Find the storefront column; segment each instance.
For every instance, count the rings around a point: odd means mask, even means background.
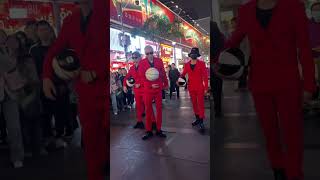
[[[221,28],[221,24],[220,11],[220,5],[219,0],[212,0],[211,3],[212,1],[211,15],[211,19],[216,22],[219,28]]]
[[[58,34],[59,34],[61,27],[61,22],[60,11],[59,4],[55,1],[51,2],[53,3],[53,13],[55,18],[55,22],[57,33]]]

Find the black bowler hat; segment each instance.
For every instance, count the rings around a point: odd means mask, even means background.
[[[199,52],[199,48],[194,47],[194,49],[193,47],[188,55],[190,57],[191,54],[196,54],[199,58],[201,56]]]

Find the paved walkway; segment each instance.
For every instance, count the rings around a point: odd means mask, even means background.
[[[224,111],[224,117],[220,119],[216,119],[214,125],[215,135],[211,142],[211,147],[214,147],[213,164],[213,180],[273,180],[273,175],[267,160],[264,140],[256,114],[250,93],[246,92],[235,92],[236,86],[233,82],[225,82],[224,89],[224,103],[223,107]],[[305,158],[304,162],[305,174],[305,180],[320,180],[320,121],[319,114],[310,114],[305,117]]]
[[[145,134],[145,130],[138,130],[131,128],[135,123],[135,114],[134,110],[123,112],[116,116],[112,116],[111,129],[111,180],[175,180],[179,179],[184,180],[210,180],[210,128],[209,117],[210,106],[206,103],[206,120],[205,125],[208,129],[205,135],[201,135],[196,128],[192,128],[191,123],[194,119],[192,105],[188,93],[181,89],[180,101],[174,98],[163,103],[163,129],[167,135],[167,139],[162,139],[154,137],[144,142],[141,138]]]

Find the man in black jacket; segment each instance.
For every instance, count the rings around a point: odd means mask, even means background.
[[[179,99],[179,87],[176,83],[180,76],[180,73],[176,67],[174,63],[172,63],[171,68],[169,71],[170,88],[170,100],[172,97],[172,92],[176,91],[177,95],[177,99]]]

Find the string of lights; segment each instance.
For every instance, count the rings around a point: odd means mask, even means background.
[[[194,19],[188,14],[187,14],[185,10],[184,10],[177,4],[173,1],[168,1],[170,2],[164,2],[163,4],[167,6],[167,7],[175,12],[178,10],[179,10],[178,12],[178,16],[183,19],[189,22],[191,21],[192,22],[191,25],[193,22],[193,26],[205,33],[207,35],[209,35],[209,32],[202,27],[201,27],[199,23],[197,23],[195,19]],[[181,13],[181,12],[185,15],[180,15]]]

